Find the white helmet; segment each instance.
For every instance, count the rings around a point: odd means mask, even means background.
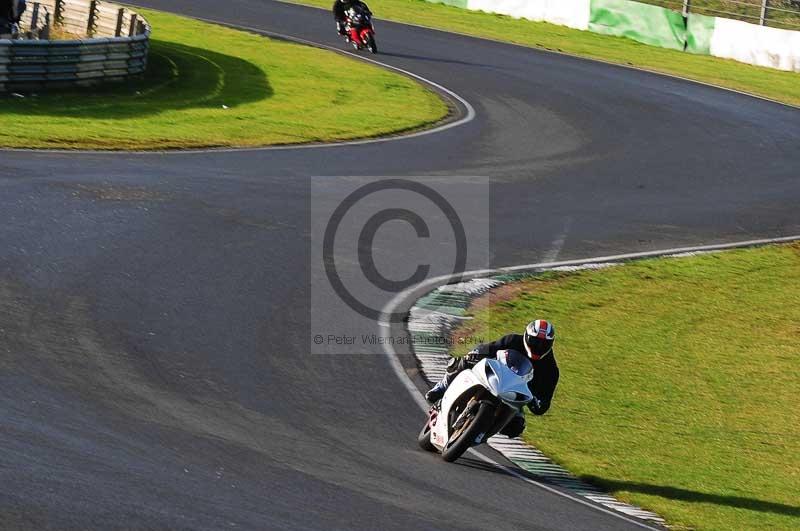
[[[529,323],[526,328],[524,335],[524,342],[527,353],[532,360],[536,361],[548,355],[552,352],[553,345],[555,338],[555,328],[551,323],[545,320],[536,320]]]

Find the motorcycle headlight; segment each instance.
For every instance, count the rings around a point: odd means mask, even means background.
[[[500,398],[505,401],[510,402],[515,402],[517,393],[513,392],[504,392],[500,394]]]
[[[486,364],[485,368],[486,378],[491,390],[496,393],[499,384],[499,380],[496,374],[490,365]]]
[[[508,391],[500,394],[500,398],[505,401],[519,403],[524,403],[529,401],[529,397],[524,394],[516,392]]]

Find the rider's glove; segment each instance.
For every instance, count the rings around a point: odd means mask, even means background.
[[[528,407],[534,414],[538,414],[538,413],[541,409],[541,401],[537,398],[534,396],[532,400],[528,403]]]
[[[465,357],[466,361],[471,364],[474,364],[480,361],[480,356],[479,352],[477,348],[476,348],[466,354]]]

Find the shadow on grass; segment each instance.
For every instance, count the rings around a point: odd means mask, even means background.
[[[706,493],[688,490],[674,487],[633,482],[613,480],[592,476],[583,476],[582,479],[603,489],[607,492],[625,491],[656,496],[667,499],[698,503],[705,503],[755,511],[772,513],[794,517],[800,517],[800,507],[750,498]]]
[[[148,116],[171,110],[186,109],[220,108],[224,105],[230,108],[266,99],[274,94],[264,70],[249,61],[203,48],[197,48],[171,42],[152,40],[147,71],[142,78],[124,84],[116,83],[81,89],[71,89],[59,92],[43,91],[36,96],[3,101],[4,113],[16,113],[20,115],[107,119],[121,119]]]

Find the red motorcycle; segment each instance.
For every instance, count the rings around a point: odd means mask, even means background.
[[[346,37],[348,41],[352,43],[356,50],[368,49],[371,53],[376,54],[378,51],[375,39],[375,32],[371,17],[371,13],[362,9],[351,8],[346,11],[345,26]]]

